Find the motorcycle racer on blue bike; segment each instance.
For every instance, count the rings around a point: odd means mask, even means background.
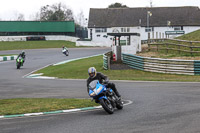
[[[89,94],[89,84],[94,80],[99,80],[100,83],[103,84],[101,83],[106,83],[106,87],[109,88],[111,88],[115,93],[118,97],[120,100],[121,98],[121,96],[117,90],[114,83],[109,83],[109,81],[108,77],[101,73],[96,71],[95,67],[90,67],[88,70],[89,78],[88,76],[87,83],[87,91]]]

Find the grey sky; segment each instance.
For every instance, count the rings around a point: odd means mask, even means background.
[[[5,20],[12,20],[16,19],[17,14],[21,13],[25,15],[25,20],[30,20],[32,16],[36,14],[42,6],[49,5],[50,5],[61,2],[71,9],[72,9],[73,12],[75,16],[76,15],[82,10],[84,13],[85,18],[88,18],[90,8],[104,8],[108,7],[108,5],[118,2],[128,6],[129,7],[149,7],[150,5],[150,0],[1,0],[0,9],[0,19]],[[200,6],[200,0],[151,0],[154,8],[155,7],[182,6]]]

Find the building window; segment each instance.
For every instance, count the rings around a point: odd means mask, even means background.
[[[121,32],[124,32],[124,28],[121,28]]]
[[[108,36],[107,35],[103,35],[103,37],[107,38]]]
[[[124,33],[122,32],[126,33],[124,32],[130,32],[130,28],[121,28],[121,32]]]
[[[180,31],[181,29],[181,27],[174,27],[174,31]]]
[[[150,27],[145,27],[145,32],[151,32],[152,30],[152,28]]]
[[[96,28],[95,31],[97,33],[102,33],[107,32],[107,29],[105,28]]]
[[[154,31],[154,27],[145,27],[145,32],[153,32]]]

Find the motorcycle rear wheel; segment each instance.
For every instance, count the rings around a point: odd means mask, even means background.
[[[110,101],[106,99],[102,98],[100,101],[100,103],[104,109],[107,113],[112,114],[114,113],[114,109]]]

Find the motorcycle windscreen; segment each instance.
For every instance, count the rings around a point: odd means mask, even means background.
[[[93,80],[89,85],[89,89],[94,90],[95,89],[98,82],[98,80]]]
[[[22,57],[19,57],[17,60],[19,63],[22,59]]]

